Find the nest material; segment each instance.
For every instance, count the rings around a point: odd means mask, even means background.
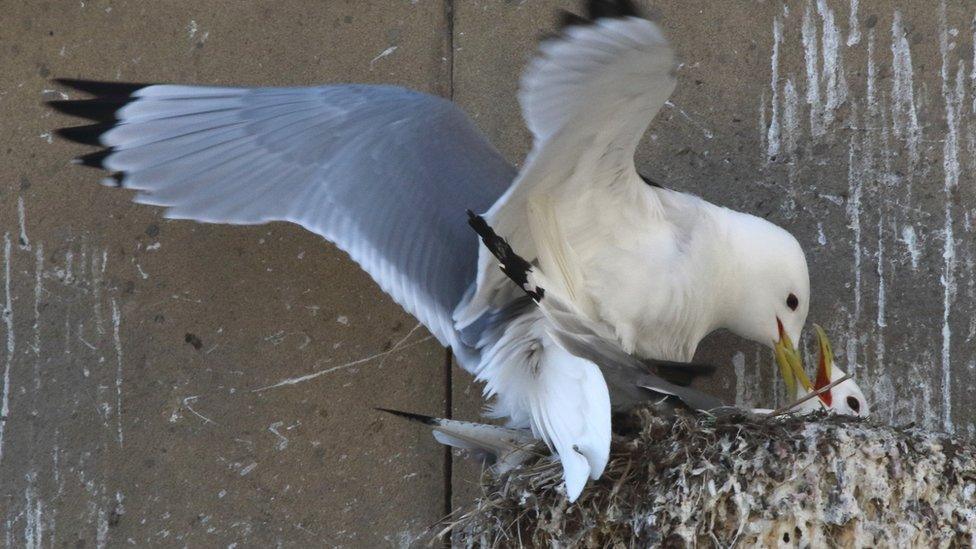
[[[867,421],[819,414],[772,419],[741,415],[718,417],[681,412],[669,417],[645,407],[630,416],[629,435],[615,437],[610,462],[601,480],[591,482],[575,505],[565,500],[559,464],[547,456],[498,477],[484,475],[484,494],[473,509],[456,517],[450,525],[454,546],[481,547],[535,546],[539,547],[758,546],[926,547],[974,546],[976,534],[976,446],[950,437],[913,428],[883,426]]]

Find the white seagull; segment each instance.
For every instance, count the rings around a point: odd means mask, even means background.
[[[105,147],[77,161],[111,172],[105,182],[136,191],[135,201],[164,207],[166,217],[218,223],[255,224],[281,220],[297,223],[335,243],[361,265],[381,287],[455,353],[461,365],[486,383],[485,394],[494,397],[493,414],[530,431],[555,449],[563,463],[568,496],[575,500],[588,478],[599,478],[608,459],[610,436],[610,395],[599,365],[564,348],[553,336],[551,322],[537,307],[522,307],[521,289],[507,281],[468,228],[465,209],[479,211],[528,260],[539,266],[575,313],[610,336],[623,351],[641,358],[683,362],[691,360],[701,339],[720,327],[772,347],[784,334],[798,341],[809,307],[809,279],[804,253],[794,237],[774,223],[647,182],[635,169],[634,152],[641,135],[675,88],[675,55],[658,26],[640,16],[628,0],[590,0],[587,18],[569,17],[559,37],[544,42],[522,78],[519,97],[525,121],[534,135],[534,147],[520,172],[509,165],[462,111],[444,99],[392,86],[353,85],[283,88],[256,88],[59,81],[96,98],[50,103],[57,110],[100,122],[59,131],[67,139]]]

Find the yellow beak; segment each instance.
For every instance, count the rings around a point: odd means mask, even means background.
[[[820,354],[814,385],[814,390],[819,390],[831,383],[831,379],[833,362],[833,351],[829,340],[825,332],[820,325],[814,324],[814,328],[816,332]],[[831,393],[829,391],[822,394],[820,397],[828,406],[831,405],[832,399]]]
[[[786,384],[789,396],[796,399],[802,396],[801,390],[805,392],[813,391],[813,386],[805,372],[801,357],[788,334],[780,327],[780,338],[773,347],[778,366]]]

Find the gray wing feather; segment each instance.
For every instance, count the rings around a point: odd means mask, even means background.
[[[551,333],[558,343],[569,352],[599,365],[610,390],[614,408],[620,410],[627,409],[636,404],[647,400],[646,390],[678,398],[688,406],[700,410],[711,410],[727,406],[721,400],[691,388],[679,386],[651,373],[643,362],[619,349],[616,345],[598,336],[574,334],[555,329]]]
[[[290,220],[332,241],[363,267],[399,304],[425,324],[443,345],[463,346],[450,318],[452,311],[475,278],[478,249],[477,238],[467,227],[465,209],[484,211],[507,189],[516,173],[463,112],[449,100],[390,86],[342,85],[304,88],[235,88],[153,85],[131,90],[111,114],[118,123],[97,138],[111,152],[100,161],[103,168],[121,175],[122,186],[139,191],[135,201],[165,207],[167,217],[218,223],[249,224]],[[66,82],[74,87],[95,93],[112,88],[113,84]],[[86,116],[74,101],[53,105],[63,111]]]

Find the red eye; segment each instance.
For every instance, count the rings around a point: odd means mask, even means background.
[[[791,293],[788,297],[786,303],[789,308],[794,311],[798,308],[799,304],[799,300],[795,295]]]

